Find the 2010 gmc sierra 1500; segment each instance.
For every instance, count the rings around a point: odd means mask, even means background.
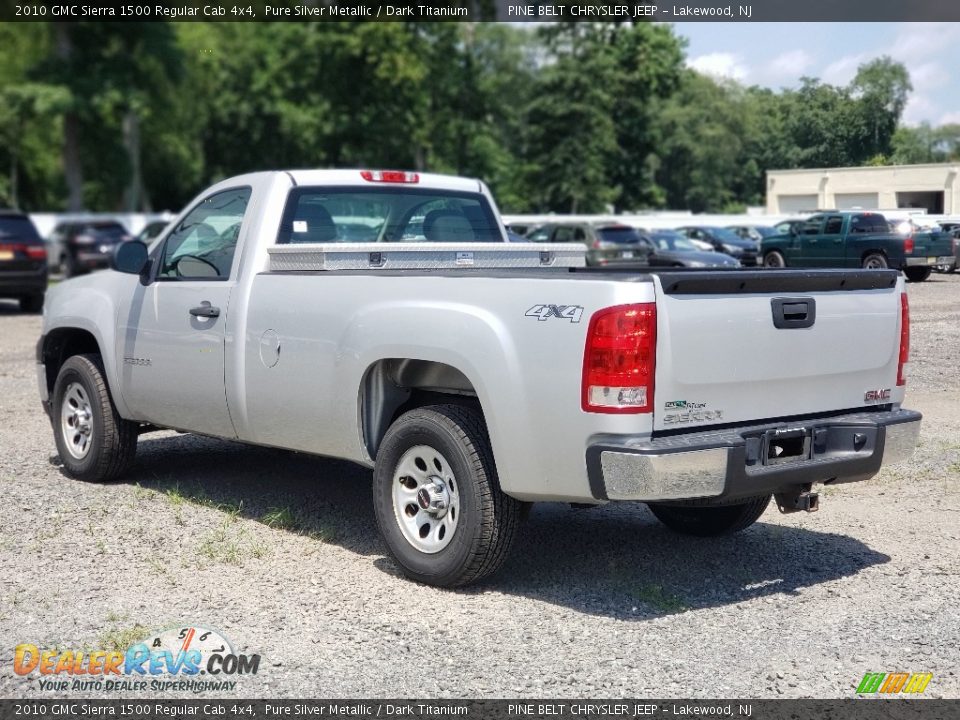
[[[373,469],[375,513],[388,548],[408,577],[440,586],[462,585],[491,574],[505,559],[527,501],[645,502],[670,529],[705,536],[741,530],[756,521],[772,498],[784,512],[817,509],[816,482],[835,484],[869,479],[885,464],[909,458],[918,439],[920,414],[902,408],[909,347],[908,307],[902,279],[896,271],[608,270],[582,267],[584,248],[510,243],[486,186],[475,180],[401,172],[340,170],[255,173],[220,182],[197,198],[149,248],[135,240],[117,248],[112,269],[65,282],[49,291],[37,353],[39,389],[66,472],[95,482],[116,478],[131,467],[139,433],[168,428],[352,460]]]

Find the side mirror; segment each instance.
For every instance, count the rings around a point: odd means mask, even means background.
[[[138,240],[129,240],[117,245],[111,258],[111,268],[119,272],[138,275],[144,270],[148,262],[148,248],[144,243]]]

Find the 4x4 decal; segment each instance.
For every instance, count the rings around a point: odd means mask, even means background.
[[[565,319],[572,323],[579,323],[583,313],[583,307],[579,306],[544,304],[539,304],[533,306],[525,312],[525,316],[530,317],[536,317],[538,321],[545,321],[553,317],[561,319]]]

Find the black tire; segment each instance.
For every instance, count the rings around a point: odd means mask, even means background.
[[[909,267],[902,270],[908,282],[922,282],[926,280],[930,277],[932,270],[930,267]]]
[[[117,479],[132,465],[135,457],[139,424],[122,419],[116,411],[104,375],[100,356],[93,354],[71,356],[61,367],[54,386],[51,409],[51,417],[57,449],[65,469],[70,476],[83,481],[102,482]],[[69,428],[64,419],[64,398],[70,388],[78,384],[88,400],[90,430],[87,450],[81,458],[70,450]],[[71,437],[80,433],[70,432]]]
[[[44,300],[44,293],[37,293],[21,297],[19,301],[19,305],[22,312],[29,313],[38,313],[42,311]]]
[[[863,258],[862,265],[863,269],[885,269],[889,267],[887,259],[882,253],[871,253]]]
[[[68,279],[83,273],[79,265],[73,257],[73,256],[68,253],[61,257],[61,269],[65,278]]]
[[[709,537],[730,534],[743,530],[755,523],[767,508],[772,495],[765,495],[737,504],[714,506],[684,506],[649,503],[649,507],[654,516],[670,529],[678,533],[703,537]]]
[[[389,428],[378,451],[374,476],[374,506],[379,528],[389,551],[407,577],[420,582],[441,587],[463,586],[492,574],[502,565],[515,538],[520,522],[523,503],[507,496],[501,490],[484,419],[479,411],[470,406],[445,404],[417,408],[404,413]],[[429,553],[417,548],[405,537],[394,501],[395,474],[405,453],[416,446],[426,446],[435,450],[447,460],[457,486],[459,509],[457,523],[447,544],[437,552]]]
[[[786,268],[786,263],[784,255],[779,251],[774,250],[765,254],[763,258],[763,266],[766,268]]]

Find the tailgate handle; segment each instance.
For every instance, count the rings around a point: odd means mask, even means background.
[[[815,298],[773,298],[771,302],[773,322],[777,329],[797,329],[808,328],[814,325],[816,314]]]

